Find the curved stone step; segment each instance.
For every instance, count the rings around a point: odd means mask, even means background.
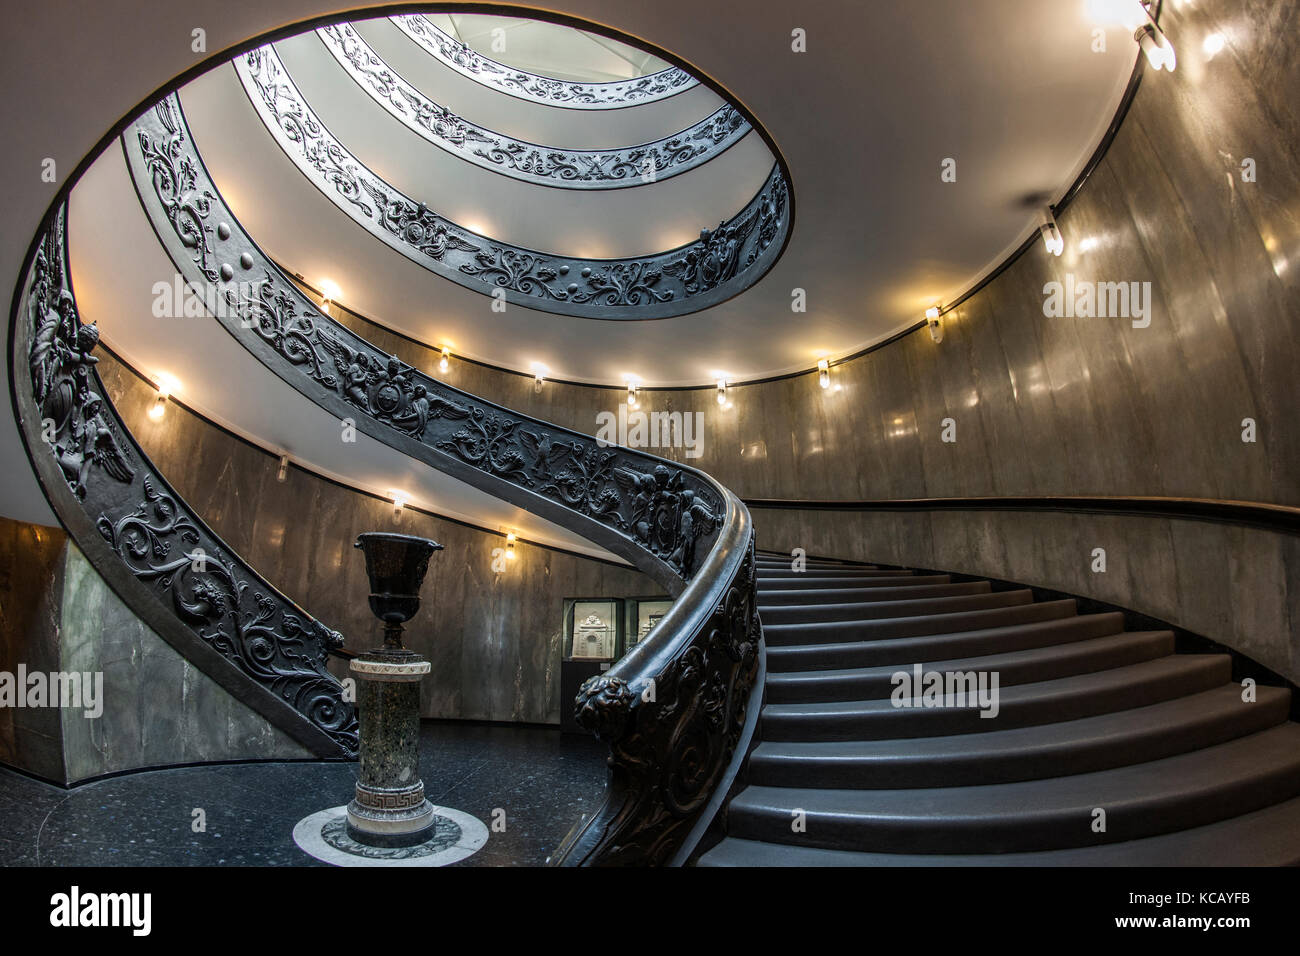
[[[1048,779],[980,786],[897,790],[837,790],[748,787],[732,800],[728,812],[729,833],[739,838],[796,845],[890,853],[1003,853],[1092,846],[1131,840],[1214,823],[1295,798],[1300,792],[1300,725],[1287,723],[1249,736],[1193,752],[1126,767]],[[795,807],[806,813],[806,832],[792,831]],[[1094,831],[1096,808],[1106,810],[1106,832]]]
[[[1057,601],[942,614],[913,616],[870,621],[805,623],[763,626],[771,666],[775,661],[777,670],[811,669],[847,666],[867,666],[871,663],[885,663],[898,658],[863,660],[869,654],[854,656],[851,644],[866,652],[872,644],[908,638],[951,635],[972,631],[984,631],[1076,617],[1077,606],[1073,598]]]
[[[859,564],[823,559],[805,559],[803,564],[805,568],[816,569],[845,570],[849,569],[864,570],[876,570],[875,566],[868,564]],[[759,555],[755,559],[755,566],[760,569],[788,570],[793,568],[794,560],[793,556],[776,556],[772,557]]]
[[[794,583],[800,586],[828,586],[826,582],[835,582],[833,586],[847,587],[846,582],[856,579],[869,580],[884,578],[915,577],[915,572],[908,570],[892,570],[855,568],[841,569],[814,569],[797,572],[790,569],[756,568],[756,576],[760,587],[789,586]]]
[[[941,576],[931,575],[897,574],[899,575],[859,575],[844,577],[805,577],[798,579],[787,577],[768,579],[758,578],[757,583],[757,590],[760,595],[769,591],[799,588],[811,591],[826,589],[839,589],[901,586],[918,578],[930,579]],[[934,580],[929,583],[942,583]]]
[[[1033,593],[1028,589],[897,600],[885,600],[866,603],[842,604],[815,604],[763,607],[760,603],[760,612],[763,622],[771,625],[833,622],[841,623],[929,615],[950,614],[956,612],[1026,605],[1033,603]]]
[[[817,603],[850,603],[889,599],[876,596],[882,593],[909,591],[916,588],[941,586],[964,587],[968,591],[955,593],[977,593],[991,590],[987,581],[952,584],[950,575],[910,576],[902,581],[896,577],[875,579],[858,584],[853,587],[801,588],[793,586],[789,588],[759,588],[759,598],[762,606]]]
[[[1231,683],[1207,691],[1142,707],[1075,720],[985,733],[900,740],[821,742],[763,742],[749,759],[749,781],[755,785],[797,788],[852,789],[900,789],[980,785],[1085,773],[1154,760],[1226,742],[1286,722],[1291,694],[1285,688],[1259,687],[1255,702],[1243,702],[1240,685]]]
[[[1115,633],[1084,639],[1050,644],[988,655],[922,662],[926,670],[945,671],[997,671],[1001,687],[1052,679],[1127,665],[1168,655],[1175,651],[1173,631],[1119,632],[1116,625]],[[899,670],[909,671],[915,662],[901,656],[895,662],[875,667],[768,673],[766,684],[767,702],[774,703],[823,702],[888,698],[896,686],[892,678]],[[1088,615],[1070,621],[1087,621]]]
[[[1207,866],[1227,867],[1300,865],[1300,797],[1245,814],[1195,828],[1116,843],[1046,851],[991,854],[902,854],[859,852],[753,841],[728,837],[700,857],[696,865],[715,867],[734,866],[867,867],[902,866],[981,867],[999,866],[1056,867],[1156,866],[1161,867]]]
[[[876,740],[967,734],[1073,720],[1102,713],[1127,710],[1199,692],[1226,683],[1231,677],[1231,658],[1225,654],[1175,655],[1095,673],[1013,686],[999,690],[997,717],[985,718],[978,707],[926,707],[913,700],[913,706],[896,706],[890,699],[765,705],[761,713],[760,733],[763,741]]]

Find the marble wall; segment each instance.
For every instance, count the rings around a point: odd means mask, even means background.
[[[1229,647],[1300,685],[1300,536],[1201,521],[1149,517],[1014,511],[855,512],[763,509],[754,511],[759,547],[785,552],[802,547],[809,555],[826,555],[991,577],[1087,597],[1166,621]],[[1105,572],[1097,571],[1094,551],[1105,550]]]
[[[358,533],[389,529],[432,538],[446,547],[431,559],[419,615],[406,627],[406,645],[430,658],[433,673],[423,682],[422,713],[427,717],[559,724],[561,707],[560,676],[563,598],[662,595],[662,589],[645,575],[628,568],[521,542],[505,573],[492,570],[492,551],[503,544],[502,536],[407,508],[395,526],[391,502],[360,493],[291,466],[285,482],[277,482],[278,459],[172,404],[161,424],[145,417],[154,395],[152,388],[106,353],[98,367],[109,395],[131,431],[165,477],[209,525],[266,580],[345,637],[347,651],[358,652],[380,643],[380,626],[367,605],[368,584],[361,552],[352,548]],[[332,666],[338,676],[346,676],[345,664],[336,660]]]
[[[49,672],[59,670],[59,619],[67,536],[62,530],[0,518],[0,671],[15,676],[21,663],[30,671]],[[63,746],[59,712],[53,709],[0,706],[0,762],[52,780],[63,780]]]
[[[96,695],[98,715],[88,715],[85,707],[0,707],[0,762],[57,782],[70,783],[118,771],[191,762],[257,759],[308,759],[311,754],[200,672],[142,622],[116,596],[63,531],[0,518],[0,670],[14,675],[22,663],[28,674],[57,672],[98,675],[103,687]]]

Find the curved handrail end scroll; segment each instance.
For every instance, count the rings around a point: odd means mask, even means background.
[[[621,865],[663,865],[686,857],[715,806],[714,795],[727,790],[737,769],[733,757],[746,751],[754,724],[749,718],[761,664],[762,632],[756,603],[754,541],[751,519],[743,504],[728,492],[728,511],[723,531],[703,567],[649,638],[604,673],[585,681],[574,704],[578,721],[610,747],[608,787],[602,807],[574,827],[549,862],[558,866]]]

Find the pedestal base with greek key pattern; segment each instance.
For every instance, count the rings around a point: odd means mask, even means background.
[[[430,663],[412,651],[386,648],[359,656],[350,662],[350,671],[357,680],[360,729],[360,762],[355,794],[347,809],[347,835],[357,842],[376,847],[407,847],[426,842],[434,833],[436,812],[425,796],[418,765],[419,717],[419,679],[430,671]]]

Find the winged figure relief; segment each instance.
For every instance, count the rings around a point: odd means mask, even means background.
[[[66,440],[55,444],[54,450],[60,465],[75,494],[82,499],[86,494],[86,483],[91,466],[96,464],[117,481],[130,482],[136,472],[127,459],[127,454],[118,442],[112,430],[101,416],[102,398],[88,389],[80,400],[80,421],[74,421]]]
[[[540,435],[521,429],[519,433],[520,443],[533,461],[532,470],[537,477],[545,479],[551,477],[554,467],[572,456],[581,454],[581,444],[577,442],[553,442],[548,436]]]

